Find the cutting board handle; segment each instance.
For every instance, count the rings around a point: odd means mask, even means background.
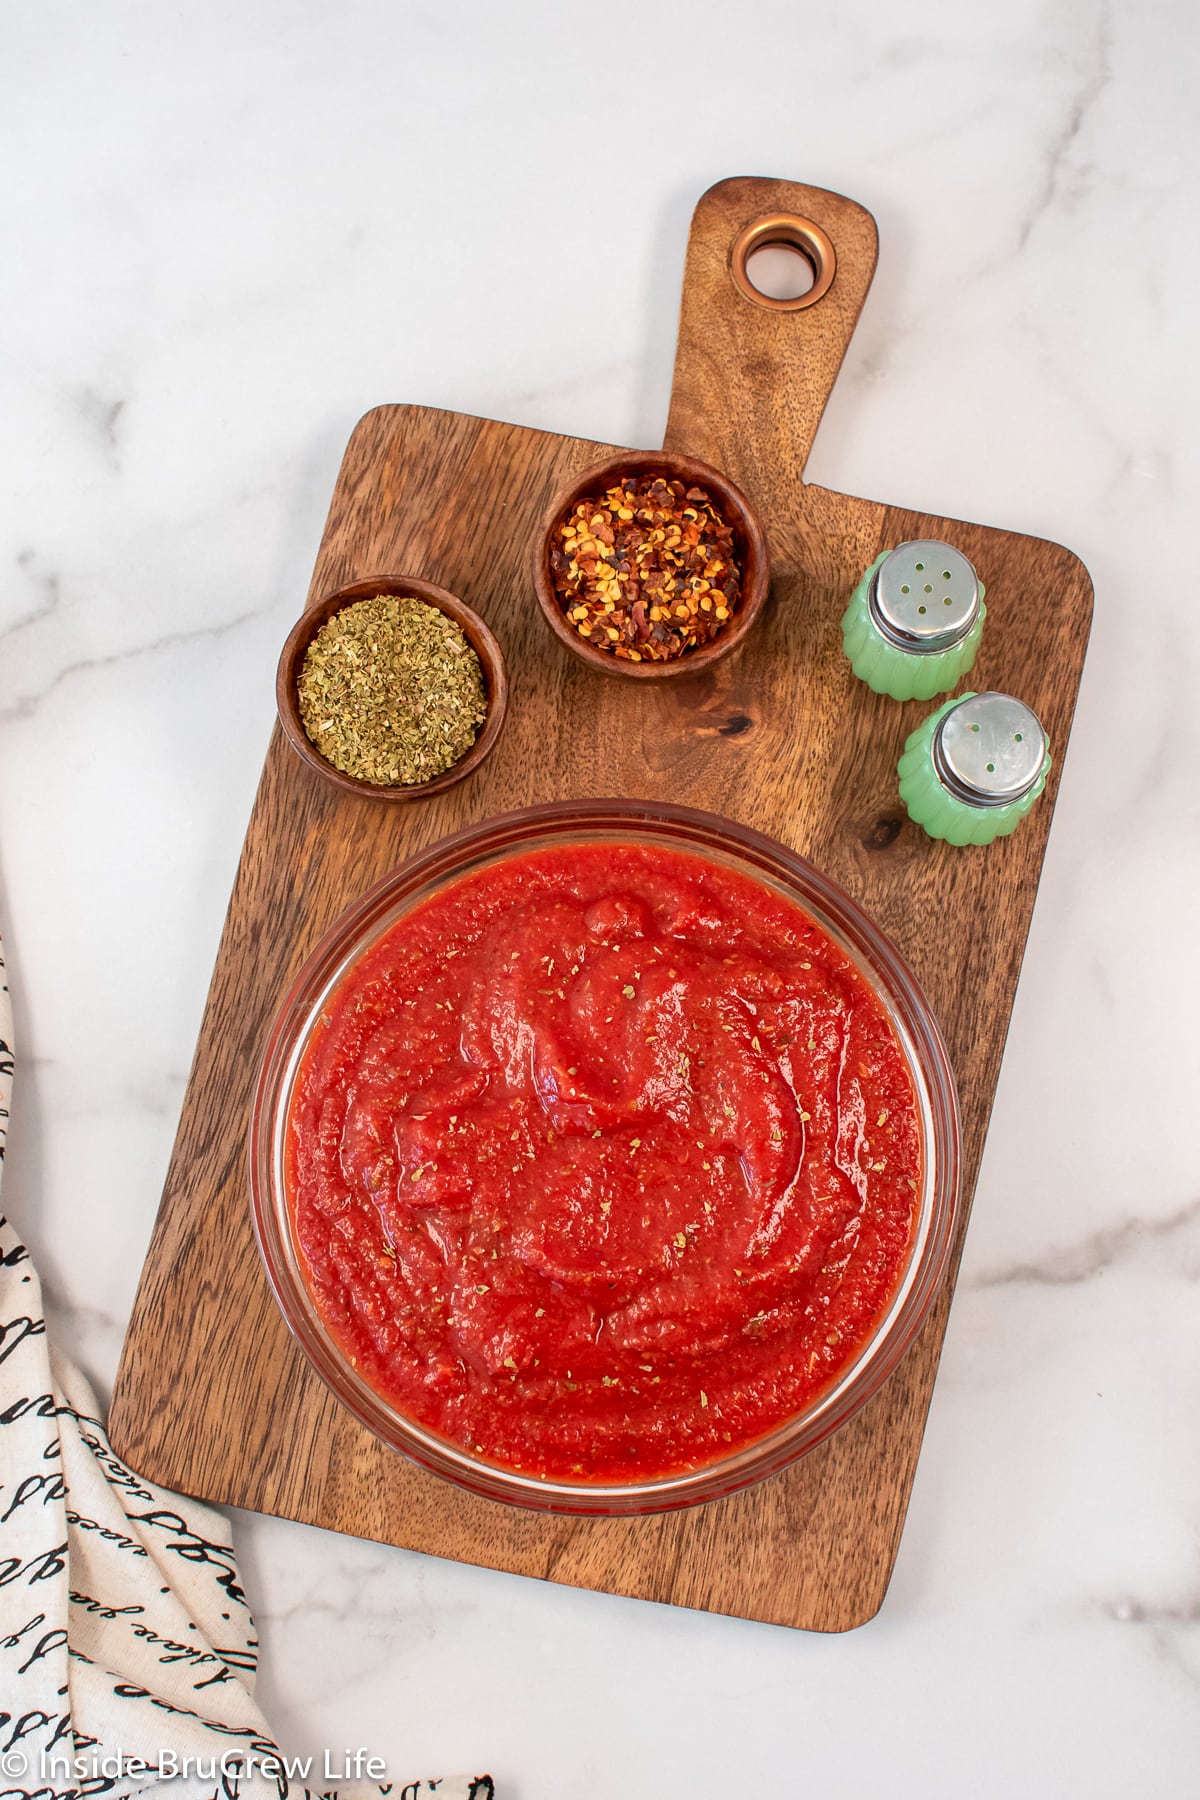
[[[877,233],[872,215],[853,201],[821,189],[774,179],[734,176],[705,192],[694,211],[687,252],[672,395],[663,447],[698,457],[724,470],[769,515],[771,493],[783,478],[799,485],[812,441],[869,288],[877,258]],[[814,296],[790,311],[758,296],[744,275],[746,256],[759,246],[793,242],[814,265]]]

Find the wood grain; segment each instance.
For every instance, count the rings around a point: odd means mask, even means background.
[[[252,1236],[245,1179],[245,1131],[256,1068],[277,1000],[320,935],[346,905],[398,861],[453,829],[519,806],[566,797],[647,796],[696,804],[769,832],[813,859],[861,903],[909,958],[946,1032],[961,1089],[967,1220],[1070,725],[1090,619],[1091,585],[1079,561],[1056,544],[833,493],[801,482],[805,458],[870,281],[876,249],[873,221],[849,200],[794,184],[744,178],[721,183],[699,202],[690,238],[667,444],[723,466],[762,513],[772,553],[772,596],[745,648],[692,679],[641,685],[599,677],[555,643],[535,604],[529,580],[530,535],[558,484],[610,447],[427,408],[381,406],[355,428],[338,480],[309,598],[386,568],[437,581],[482,613],[501,642],[512,680],[507,724],[496,749],[473,777],[429,800],[392,808],[338,793],[304,768],[275,732],[246,838],[158,1219],[129,1330],[111,1413],[113,1443],[136,1469],[185,1492],[467,1561],[588,1587],[832,1632],[861,1624],[882,1602],[898,1545],[950,1303],[952,1275],[917,1344],[874,1402],[831,1440],[785,1473],[725,1502],[640,1520],[557,1519],[466,1496],[381,1446],[327,1394],[293,1345],[266,1287]],[[1011,690],[1033,706],[1049,730],[1056,764],[1045,796],[1016,834],[985,849],[956,850],[930,841],[908,821],[897,799],[895,763],[906,736],[931,705],[897,705],[856,683],[839,649],[843,597],[880,548],[917,536],[945,537],[969,554],[987,582],[989,617],[971,687]],[[729,277],[729,246],[747,222],[780,209],[815,219],[835,241],[839,264],[831,292],[808,312],[774,313],[741,297]]]

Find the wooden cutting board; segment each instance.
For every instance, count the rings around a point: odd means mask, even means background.
[[[496,750],[473,777],[429,800],[398,807],[341,795],[304,768],[275,731],[247,833],[164,1193],[119,1370],[110,1423],[115,1447],[138,1471],[192,1495],[544,1579],[819,1630],[849,1629],[873,1615],[884,1597],[898,1545],[951,1299],[952,1273],[917,1344],[875,1400],[835,1437],[785,1473],[720,1503],[642,1519],[557,1518],[474,1498],[421,1471],[374,1439],[325,1390],[293,1344],[261,1273],[247,1203],[245,1136],[257,1065],[277,1003],[321,933],[366,887],[419,847],[492,814],[551,799],[626,795],[687,802],[761,828],[812,859],[855,897],[909,958],[944,1029],[959,1080],[965,1140],[965,1228],[1062,765],[1090,621],[1091,585],[1079,560],[1057,544],[805,486],[804,462],[873,274],[877,237],[871,216],[848,199],[793,183],[741,178],[721,182],[700,200],[691,230],[666,445],[716,463],[744,488],[763,516],[772,554],[771,600],[745,648],[697,677],[647,685],[594,674],[554,642],[536,607],[528,572],[531,532],[559,483],[611,447],[425,407],[381,406],[355,428],[339,476],[308,599],[379,571],[424,576],[454,591],[484,615],[502,643],[512,680],[508,721]],[[1048,728],[1056,763],[1045,795],[1013,838],[961,851],[928,840],[899,806],[894,767],[906,735],[936,702],[898,705],[857,683],[839,649],[843,598],[880,549],[914,537],[947,538],[973,559],[987,587],[988,621],[970,687],[1008,690],[1030,703]],[[836,275],[826,295],[806,310],[781,312],[747,299],[731,278],[732,245],[748,223],[781,212],[820,224],[836,249]]]

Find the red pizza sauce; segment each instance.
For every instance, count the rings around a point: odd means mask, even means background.
[[[287,1124],[287,1180],[307,1281],[329,1332],[368,1383],[408,1418],[497,1464],[548,1479],[622,1483],[699,1468],[765,1435],[799,1410],[850,1361],[898,1284],[911,1242],[921,1170],[919,1121],[907,1062],[882,1006],[852,962],[800,908],[753,880],[695,855],[632,843],[551,848],[514,856],[460,879],[414,909],[354,962],[320,1015],[298,1071]]]

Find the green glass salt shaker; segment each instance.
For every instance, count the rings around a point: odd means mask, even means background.
[[[912,540],[881,554],[864,574],[851,596],[842,619],[843,647],[856,675],[874,690],[898,700],[927,699],[952,689],[973,664],[985,621],[984,589],[969,559],[951,546],[936,540]]]
[[[955,844],[986,844],[1013,831],[1028,812],[1044,788],[1051,762],[1047,737],[1036,715],[1020,701],[998,692],[971,693],[946,702],[909,736],[898,765],[900,796],[911,818],[931,836]]]

